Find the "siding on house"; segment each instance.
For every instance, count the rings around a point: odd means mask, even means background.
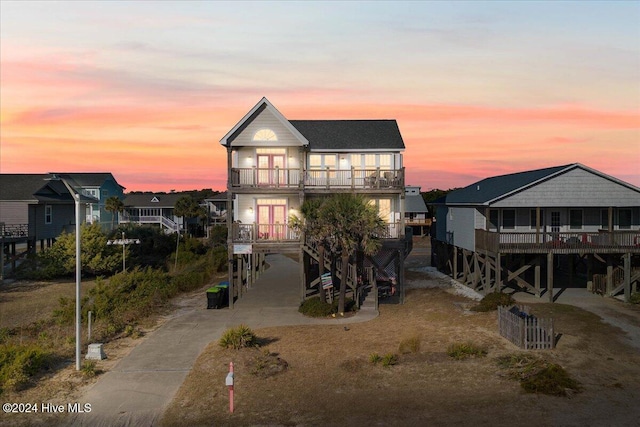
[[[252,121],[236,136],[231,145],[235,147],[239,146],[254,147],[272,147],[295,146],[301,146],[302,144],[278,118],[267,109],[263,109],[253,121]],[[253,141],[254,134],[261,129],[271,129],[277,135],[278,141]]]
[[[630,188],[581,168],[576,168],[493,203],[491,207],[519,207],[523,206],[542,207],[552,207],[556,206],[569,207],[627,207],[640,205],[640,194]]]

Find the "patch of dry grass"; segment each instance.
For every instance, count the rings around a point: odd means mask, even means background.
[[[556,350],[545,353],[551,360],[561,362],[575,377],[591,376],[592,380],[583,393],[569,400],[555,397],[526,395],[516,382],[505,378],[495,361],[497,357],[515,352],[517,348],[497,334],[496,312],[465,315],[459,306],[465,299],[439,289],[422,289],[407,291],[406,305],[381,305],[381,315],[373,321],[350,325],[348,331],[339,325],[278,327],[254,330],[258,337],[268,337],[268,352],[286,360],[288,368],[277,375],[264,379],[250,373],[252,350],[241,352],[223,349],[213,342],[202,354],[161,421],[163,426],[188,425],[243,426],[248,425],[383,425],[398,426],[422,424],[496,425],[496,420],[522,420],[522,413],[527,413],[527,425],[553,425],[582,420],[589,422],[607,419],[600,412],[612,412],[612,401],[621,409],[635,407],[630,389],[640,393],[640,386],[632,379],[640,375],[640,357],[621,344],[613,346],[617,364],[607,363],[607,358],[576,349],[574,340],[561,339]],[[559,330],[566,335],[575,335],[578,342],[589,338],[585,334],[586,321],[591,330],[603,327],[610,343],[616,330],[581,312],[558,310],[554,316]],[[487,349],[488,357],[455,361],[445,354],[450,343],[471,341]],[[370,362],[371,355],[397,354],[402,344],[407,347],[410,341],[419,343],[415,351],[397,355],[397,363],[386,368]],[[230,360],[236,365],[235,414],[228,413],[228,392],[224,380]],[[621,425],[630,419],[629,410],[615,411]],[[604,395],[610,402],[598,403]],[[541,304],[541,313],[547,304]]]

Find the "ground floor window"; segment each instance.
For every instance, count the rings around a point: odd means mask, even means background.
[[[619,209],[618,214],[618,220],[619,229],[629,229],[631,228],[632,218],[632,214],[631,209]]]
[[[507,209],[509,210],[503,210],[502,215],[502,228],[505,229],[515,229],[515,222],[516,214],[515,210],[511,209]]]
[[[575,209],[571,209],[569,212],[569,217],[570,229],[573,230],[579,230],[583,228],[583,211],[581,210]]]

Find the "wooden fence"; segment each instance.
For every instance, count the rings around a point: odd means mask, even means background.
[[[513,343],[523,349],[550,349],[555,348],[555,336],[554,332],[553,319],[541,319],[529,314],[529,308],[524,306],[514,306],[510,307],[502,306],[498,306],[498,325],[500,334]]]

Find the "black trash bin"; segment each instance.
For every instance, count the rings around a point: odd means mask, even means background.
[[[224,281],[215,286],[222,291],[218,293],[222,294],[221,295],[220,300],[220,308],[223,307],[228,307],[229,297],[229,283],[226,281]]]
[[[222,301],[222,297],[224,293],[223,289],[218,287],[219,286],[215,286],[210,288],[206,290],[207,296],[207,309],[217,309],[221,307]]]

